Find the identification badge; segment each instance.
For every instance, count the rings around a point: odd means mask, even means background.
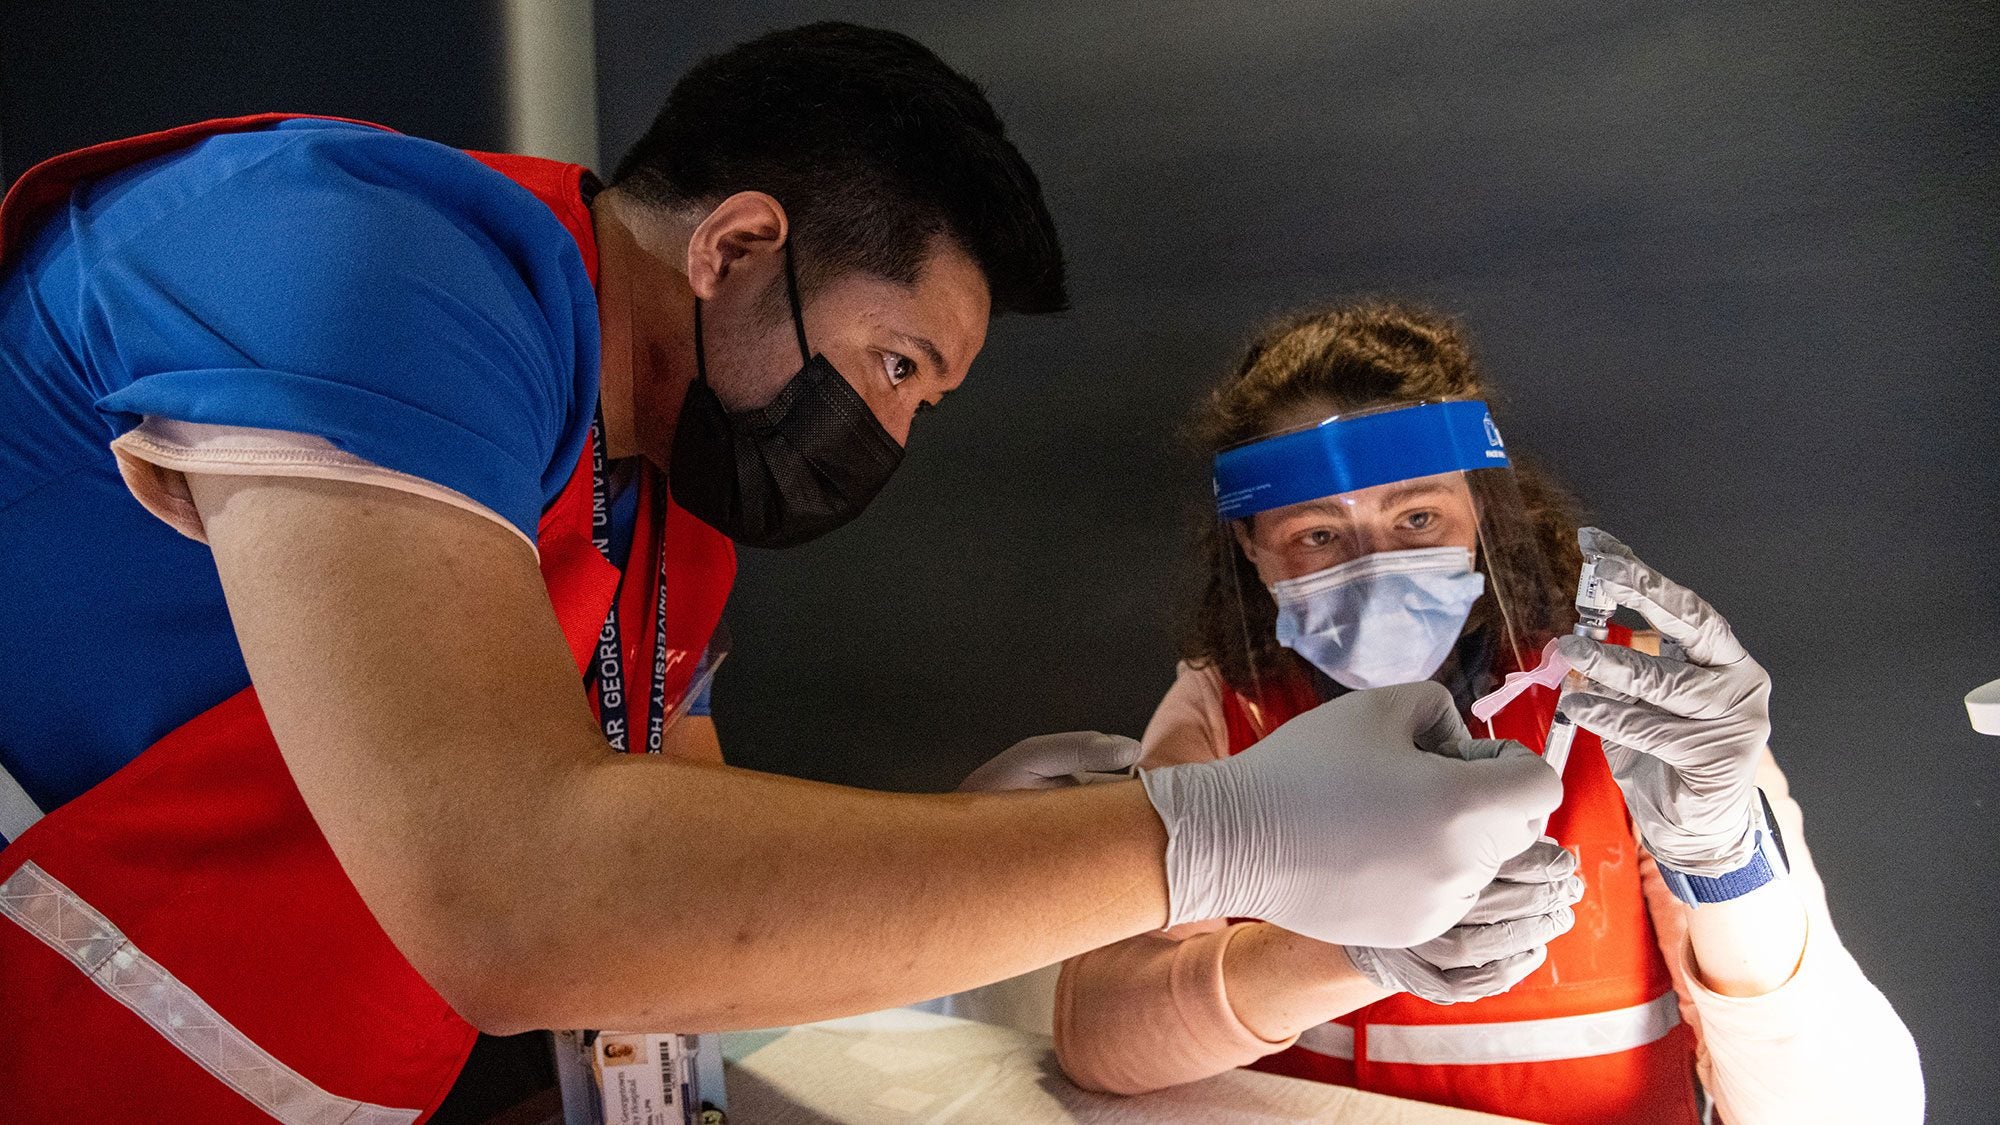
[[[715,1036],[700,1037],[671,1034],[566,1031],[555,1033],[556,1068],[561,1088],[564,1125],[717,1125],[724,1121],[719,1046]]]

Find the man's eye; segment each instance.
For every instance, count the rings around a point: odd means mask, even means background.
[[[1299,541],[1305,546],[1313,548],[1321,548],[1331,545],[1334,541],[1334,536],[1332,532],[1323,528],[1309,530],[1301,535]]]
[[[896,386],[914,374],[916,369],[915,363],[907,357],[894,353],[883,353],[883,361],[885,372],[892,387]]]

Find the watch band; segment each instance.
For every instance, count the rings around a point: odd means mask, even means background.
[[[1667,887],[1676,898],[1692,906],[1729,901],[1747,894],[1789,873],[1789,864],[1784,844],[1766,795],[1759,787],[1754,828],[1756,847],[1748,861],[1738,869],[1716,876],[1690,875],[1659,864],[1658,869]]]

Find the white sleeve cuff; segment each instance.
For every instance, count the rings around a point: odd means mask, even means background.
[[[143,507],[187,537],[206,543],[205,530],[186,483],[187,473],[305,477],[363,483],[433,499],[492,520],[535,548],[520,529],[486,506],[457,491],[419,477],[392,470],[350,454],[317,435],[280,430],[189,422],[149,415],[137,427],[113,441],[110,446],[127,487]]]

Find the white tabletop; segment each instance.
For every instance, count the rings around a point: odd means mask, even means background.
[[[1348,1125],[1465,1125],[1512,1120],[1243,1070],[1151,1094],[1127,1098],[1085,1092],[1060,1075],[1048,1037],[913,1010],[894,1010],[767,1033],[724,1036],[730,1120],[745,1125],[984,1125],[1150,1125],[1154,1123],[1256,1123],[1339,1122]]]

